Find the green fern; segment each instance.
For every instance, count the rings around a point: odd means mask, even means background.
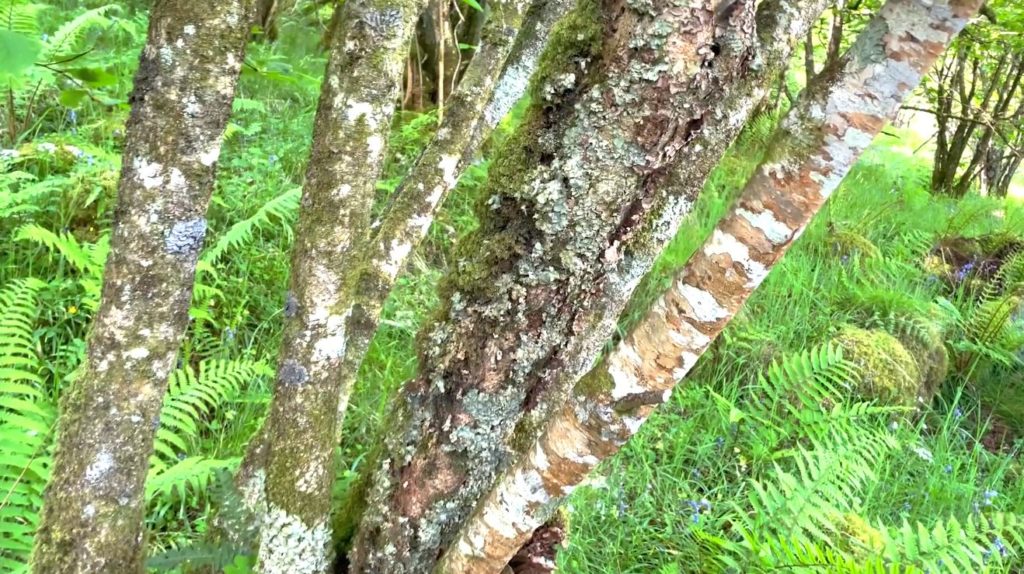
[[[758,393],[743,415],[764,424],[755,434],[764,436],[762,448],[770,453],[768,468],[747,480],[746,497],[732,502],[728,518],[735,536],[723,539],[706,537],[723,551],[718,559],[725,567],[744,572],[787,570],[809,572],[978,572],[1000,562],[1000,552],[1023,545],[1021,520],[1014,514],[974,514],[962,520],[952,516],[931,525],[872,523],[861,518],[863,494],[878,480],[874,470],[899,449],[899,442],[885,429],[885,421],[895,410],[847,400],[846,387],[856,381],[856,370],[843,359],[840,350],[822,346],[786,358],[772,365],[758,380]]]
[[[203,253],[201,260],[207,270],[211,269],[228,250],[239,247],[250,241],[255,231],[273,223],[272,219],[276,219],[279,223],[287,236],[291,236],[291,224],[297,212],[301,195],[301,188],[292,188],[266,203],[250,217],[236,223],[220,236],[214,245]]]
[[[51,253],[57,252],[80,273],[79,284],[83,290],[83,306],[87,309],[94,311],[98,308],[102,286],[102,275],[105,262],[110,250],[109,236],[102,236],[96,244],[82,244],[71,234],[66,232],[59,235],[34,224],[26,224],[17,230],[14,236],[14,240],[34,242],[47,248]]]
[[[39,373],[41,366],[35,347],[33,332],[37,313],[36,298],[45,283],[32,279],[13,281],[0,292],[0,449],[4,454],[0,459],[0,569],[10,572],[23,570],[32,546],[32,537],[38,523],[43,490],[49,475],[51,437],[57,411],[43,388]]]
[[[37,37],[40,32],[38,16],[46,7],[42,4],[27,2],[20,0],[0,0],[0,29],[18,33],[30,37]]]
[[[44,197],[63,188],[67,180],[62,177],[49,177],[41,181],[35,181],[35,176],[23,171],[15,171],[7,173],[0,173],[0,221],[31,214],[40,210]]]
[[[151,462],[150,478],[154,478],[169,469],[170,465],[180,464],[179,459],[192,453],[195,449],[188,442],[199,436],[205,428],[204,424],[216,416],[223,405],[236,396],[241,389],[254,379],[270,373],[266,364],[246,361],[207,360],[200,363],[198,374],[188,367],[177,369],[171,375],[169,387],[160,415],[161,426],[156,435],[154,458]]]
[[[84,47],[83,42],[87,35],[96,28],[106,26],[111,24],[110,14],[121,10],[118,6],[113,4],[103,6],[87,10],[61,25],[48,39],[44,45],[42,56],[44,60],[59,59],[81,51]]]

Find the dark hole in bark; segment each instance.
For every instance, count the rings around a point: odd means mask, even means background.
[[[567,530],[561,513],[557,515],[536,530],[530,540],[513,556],[505,570],[505,574],[549,574],[555,571],[556,556],[559,549],[567,537]]]

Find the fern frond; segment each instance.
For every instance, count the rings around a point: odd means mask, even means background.
[[[0,29],[19,33],[28,36],[35,37],[40,34],[38,15],[47,7],[42,4],[25,2],[17,0],[0,0]]]
[[[110,14],[121,10],[118,6],[113,4],[109,4],[96,8],[87,10],[59,27],[44,45],[42,57],[48,60],[54,59],[74,53],[82,49],[82,43],[87,34],[93,29],[111,24]]]
[[[189,367],[177,369],[171,374],[169,388],[160,415],[161,426],[156,435],[154,457],[150,464],[157,474],[167,471],[170,465],[176,464],[181,456],[190,453],[189,441],[198,436],[203,429],[203,423],[215,417],[221,407],[237,394],[241,388],[257,377],[269,373],[268,368],[262,363],[247,361],[207,360],[200,363],[198,375]]]
[[[230,249],[238,247],[250,241],[255,231],[272,223],[272,217],[280,222],[286,233],[290,237],[291,231],[290,224],[293,220],[297,212],[301,195],[301,188],[293,188],[266,203],[253,215],[232,225],[224,234],[220,236],[215,244],[203,254],[201,260],[206,264],[211,266],[217,262],[222,255]]]
[[[39,376],[41,365],[35,350],[33,331],[37,312],[36,297],[45,284],[35,279],[13,281],[0,291],[0,452],[5,453],[0,459],[0,541],[0,563],[6,572],[23,570],[32,547],[32,538],[38,523],[43,491],[49,476],[51,438],[56,416],[56,409],[41,387],[42,381]]]
[[[35,224],[26,224],[17,230],[14,236],[14,240],[34,242],[45,247],[50,251],[58,253],[81,274],[79,283],[85,294],[83,298],[83,306],[91,310],[98,308],[101,293],[103,268],[110,249],[109,236],[105,235],[98,240],[96,244],[80,244],[72,234],[67,232],[57,234]]]
[[[151,500],[157,497],[168,497],[183,495],[186,491],[205,492],[216,477],[222,471],[235,469],[241,458],[219,459],[212,459],[198,456],[185,458],[168,467],[152,467],[147,477],[145,489],[147,499]]]

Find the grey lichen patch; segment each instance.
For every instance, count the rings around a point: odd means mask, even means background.
[[[286,359],[279,368],[278,374],[278,378],[281,384],[289,386],[297,386],[302,385],[309,381],[309,374],[306,368],[293,359]]]
[[[394,8],[387,8],[382,10],[369,12],[362,17],[363,21],[372,29],[375,34],[379,34],[400,24],[402,16],[402,12]]]
[[[298,517],[290,514],[275,506],[271,506],[264,518],[261,529],[261,539],[258,571],[262,574],[321,574],[328,571],[330,564],[330,529],[326,522],[309,527]]]
[[[207,223],[205,218],[197,218],[189,220],[176,222],[165,236],[165,252],[175,255],[191,255],[197,253],[201,247],[206,233]]]
[[[292,318],[297,315],[299,308],[299,303],[293,291],[288,291],[285,298],[285,304],[283,309],[283,313],[286,318]]]

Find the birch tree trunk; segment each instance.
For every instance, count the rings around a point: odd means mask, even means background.
[[[285,304],[285,323],[272,402],[265,428],[266,444],[255,444],[243,473],[250,481],[242,488],[262,519],[260,527],[259,570],[264,573],[320,573],[329,570],[331,539],[328,520],[334,474],[335,425],[339,391],[336,374],[341,367],[348,339],[345,331],[352,309],[347,297],[352,285],[352,256],[370,226],[370,213],[398,95],[405,53],[424,0],[350,0],[338,11],[317,114],[292,257],[290,288]]]
[[[765,2],[758,19],[785,25],[773,29],[763,54],[754,49],[754,3],[738,2],[717,14],[710,4],[681,10],[667,2],[639,9],[613,2],[603,5],[587,0],[556,27],[532,88],[533,105],[522,127],[497,155],[486,190],[480,231],[462,243],[467,249],[443,288],[444,314],[422,337],[421,374],[403,388],[376,473],[367,508],[351,556],[351,572],[429,572],[496,474],[520,445],[528,444],[547,414],[554,411],[611,333],[624,302],[690,206],[705,177],[761,98],[790,51],[791,30],[801,36],[826,3]]]
[[[86,358],[64,401],[51,484],[47,490],[32,566],[36,573],[98,573],[142,571],[143,552],[143,485],[169,373],[174,367],[179,346],[186,329],[195,267],[206,229],[205,214],[214,184],[215,167],[249,33],[249,0],[212,3],[200,12],[184,0],[164,0],[153,4],[147,43],[142,53],[132,95],[110,256],[106,265],[101,303],[90,333]]]
[[[923,0],[889,0],[839,64],[823,71],[785,119],[769,148],[769,154],[746,186],[736,204],[676,276],[672,285],[621,343],[578,383],[570,401],[549,421],[542,436],[515,466],[503,473],[442,560],[438,572],[496,573],[548,518],[572,489],[600,462],[618,450],[669,395],[809,223],[864,150],[956,34],[977,11],[982,1],[927,2]]]
[[[302,483],[295,470],[297,460],[305,473],[314,472],[324,477],[325,485],[313,498],[299,486],[290,495],[307,505],[306,515],[324,526],[330,513],[329,487],[333,479],[333,441],[327,440],[340,430],[356,375],[378,324],[383,303],[405,261],[424,236],[445,195],[452,189],[466,162],[501,117],[492,120],[488,114],[503,114],[522,95],[526,85],[499,80],[507,76],[502,66],[511,50],[529,54],[538,52],[563,0],[546,0],[530,16],[530,30],[536,32],[523,42],[515,42],[525,7],[523,2],[491,2],[482,43],[452,100],[453,106],[438,132],[395,192],[392,204],[379,221],[368,225],[369,206],[382,155],[361,161],[361,168],[348,167],[348,182],[362,170],[362,207],[351,207],[352,217],[364,217],[341,226],[325,215],[319,228],[305,230],[300,223],[299,241],[321,241],[320,254],[338,238],[331,235],[349,230],[346,251],[327,258],[336,268],[337,277],[324,283],[335,287],[312,298],[319,304],[343,310],[340,332],[345,341],[331,365],[321,369],[320,398],[299,403],[286,388],[281,400],[275,395],[274,409],[260,436],[254,438],[236,480],[251,509],[260,515],[267,512],[265,492],[269,492],[267,464],[274,447],[283,453],[280,462],[284,475],[284,486]],[[308,247],[296,253],[295,269],[313,264]],[[379,122],[372,138],[385,138],[388,122]],[[334,427],[319,426],[334,413]],[[311,159],[310,172],[324,169]],[[337,113],[329,108],[322,108],[319,115]],[[293,281],[309,281],[305,276],[293,275]],[[316,428],[315,440],[310,440],[309,428]],[[317,534],[329,538],[325,525]],[[499,97],[494,86],[506,86]],[[236,539],[245,533],[224,533]],[[370,240],[356,241],[362,235],[370,236]],[[294,456],[299,448],[306,452]]]
[[[481,142],[501,118],[489,114],[501,113],[490,108],[495,98],[519,100],[526,86],[499,86],[503,66],[512,49],[529,4],[526,0],[491,0],[479,50],[471,61],[461,82],[449,102],[449,109],[435,137],[427,146],[398,186],[385,211],[374,225],[374,231],[357,259],[365,263],[358,269],[359,279],[354,281],[353,306],[350,341],[341,375],[341,398],[338,409],[340,426],[357,373],[378,325],[383,304],[408,258],[425,236],[437,212]],[[556,6],[564,2],[551,0],[549,4]],[[507,91],[501,93],[496,91],[497,86]],[[542,24],[538,17],[534,24]]]

